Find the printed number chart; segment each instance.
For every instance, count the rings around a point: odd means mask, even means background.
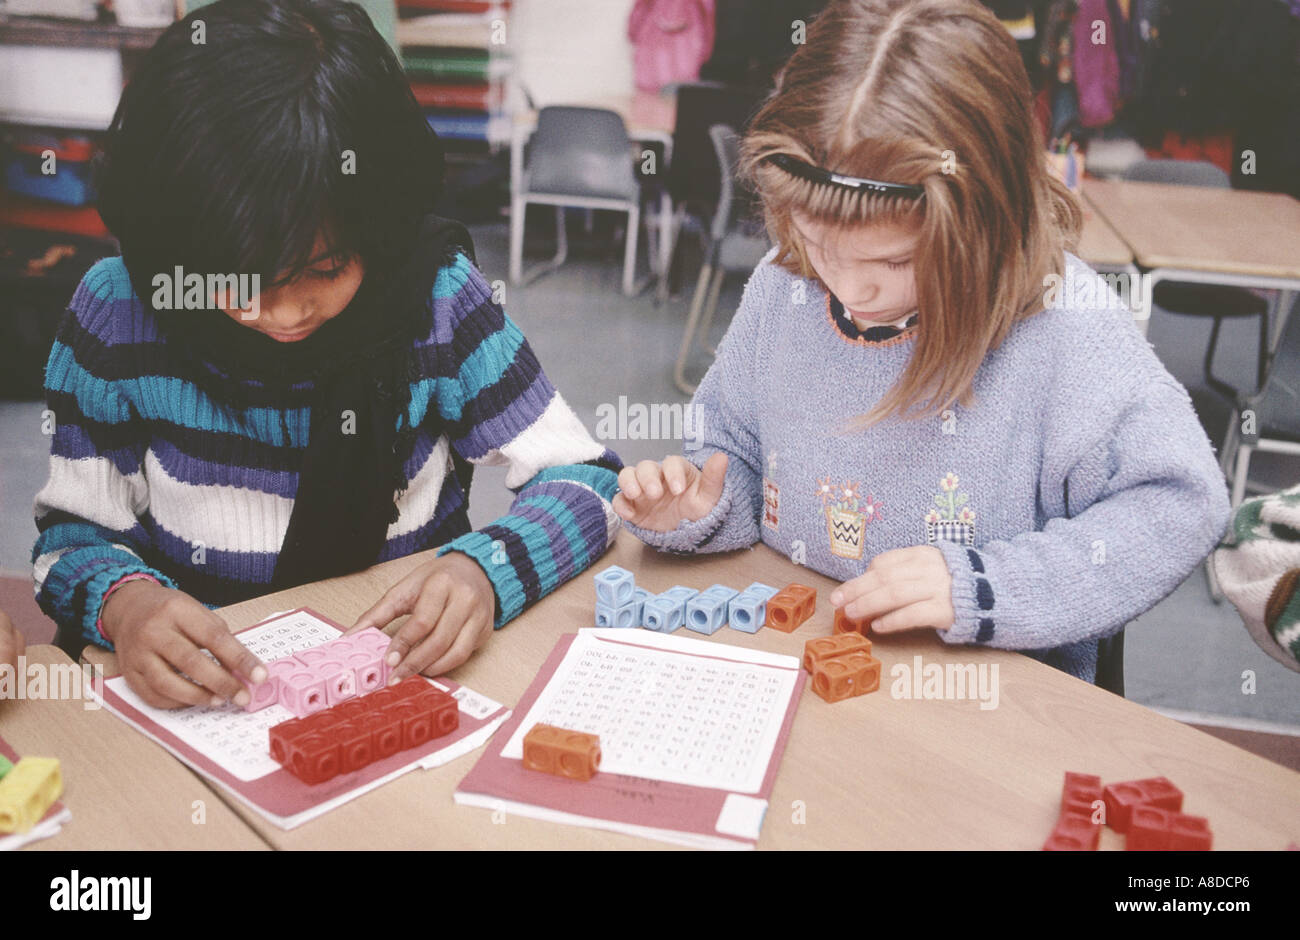
[[[522,740],[533,724],[544,723],[600,736],[602,772],[740,793],[756,793],[761,789],[800,672],[788,666],[730,659],[725,647],[686,638],[668,638],[636,630],[636,643],[602,641],[597,630],[580,632],[536,701],[502,751],[502,757],[522,760]],[[642,640],[659,646],[664,639],[675,640],[664,649],[638,645]]]
[[[277,824],[289,829],[417,767],[432,769],[482,745],[511,713],[504,706],[446,678],[432,683],[457,699],[460,720],[458,730],[316,786],[303,785],[269,756],[268,729],[293,717],[290,711],[277,703],[250,714],[232,705],[164,710],[148,706],[119,675],[105,680],[103,698],[105,707]],[[236,637],[264,662],[282,658],[336,638],[344,631],[305,607],[277,615],[237,633]]]

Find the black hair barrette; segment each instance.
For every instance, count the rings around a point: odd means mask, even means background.
[[[770,154],[766,159],[790,174],[815,183],[838,186],[857,192],[865,191],[908,198],[918,198],[924,194],[924,187],[916,184],[905,184],[873,180],[840,174],[804,162],[785,154]]]

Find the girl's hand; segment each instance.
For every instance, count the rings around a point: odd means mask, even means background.
[[[19,657],[25,653],[25,636],[14,627],[10,618],[0,609],[0,665],[9,664],[17,668]]]
[[[872,631],[887,633],[920,628],[949,629],[954,622],[955,612],[951,597],[952,580],[942,551],[932,546],[918,546],[882,552],[873,558],[864,574],[846,582],[832,592],[830,600],[834,607],[844,606],[846,616],[856,619],[870,617]]]
[[[105,631],[116,647],[119,664],[129,686],[148,704],[161,709],[203,704],[218,707],[230,701],[241,708],[249,702],[249,693],[232,673],[237,673],[255,684],[266,680],[267,673],[260,661],[232,635],[222,619],[188,594],[143,579],[124,584],[110,595],[101,612]]]
[[[450,552],[417,568],[393,586],[346,632],[351,633],[370,627],[382,629],[395,618],[411,614],[392,639],[386,659],[392,670],[390,684],[417,673],[433,676],[441,675],[464,663],[493,631],[496,597],[491,583],[477,561],[464,553]]]
[[[668,456],[661,465],[651,461],[643,461],[634,468],[626,467],[618,475],[620,491],[614,498],[613,508],[623,519],[642,528],[654,531],[672,531],[684,520],[695,521],[707,515],[716,505],[723,491],[728,458],[725,453],[715,453],[700,470],[681,456]]]

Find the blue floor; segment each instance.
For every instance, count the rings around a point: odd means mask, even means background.
[[[567,266],[526,287],[507,287],[505,308],[524,330],[551,379],[589,428],[595,429],[598,406],[617,406],[619,395],[646,405],[685,402],[669,380],[684,322],[687,295],[656,307],[651,290],[632,300],[619,293],[621,248],[607,237],[585,242],[575,234]],[[1209,597],[1200,568],[1168,598],[1132,624],[1126,634],[1127,698],[1152,707],[1226,717],[1247,725],[1256,722],[1292,726],[1300,735],[1300,675],[1277,664],[1253,644],[1231,604],[1214,604]],[[32,498],[45,480],[48,439],[41,434],[40,403],[0,403],[0,572],[28,577],[30,550],[35,533],[31,518]],[[1148,339],[1175,376],[1190,387],[1213,441],[1220,442],[1225,415],[1201,389],[1201,360],[1210,329],[1205,323],[1156,311]],[[1227,322],[1223,328],[1216,374],[1241,387],[1252,383],[1254,338],[1249,324]],[[476,525],[490,520],[510,505],[502,468],[477,470],[470,511]],[[505,278],[507,229],[505,223],[473,228],[479,264],[490,279]],[[675,441],[615,440],[607,443],[629,463],[679,451]],[[1259,477],[1280,483],[1300,477],[1300,464],[1258,460]],[[714,338],[725,328],[726,313],[738,303],[742,279],[736,277],[724,291]],[[1243,694],[1245,672],[1254,672],[1254,694]],[[702,353],[695,363],[696,376],[707,366]]]

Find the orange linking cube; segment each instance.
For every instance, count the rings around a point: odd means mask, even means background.
[[[829,703],[875,691],[879,686],[882,668],[881,662],[870,655],[871,642],[858,634],[847,633],[842,635],[818,638],[806,642],[803,665],[812,674],[812,690]]]
[[[790,583],[768,601],[766,625],[783,632],[792,632],[814,615],[816,604],[816,593],[815,589],[796,583]]]
[[[602,757],[598,735],[578,732],[544,724],[536,724],[527,733],[523,742],[523,763],[525,768],[577,780],[589,780],[597,771]]]
[[[843,608],[835,608],[833,623],[833,634],[856,633],[865,636],[869,633],[871,617],[851,618],[846,615]]]

